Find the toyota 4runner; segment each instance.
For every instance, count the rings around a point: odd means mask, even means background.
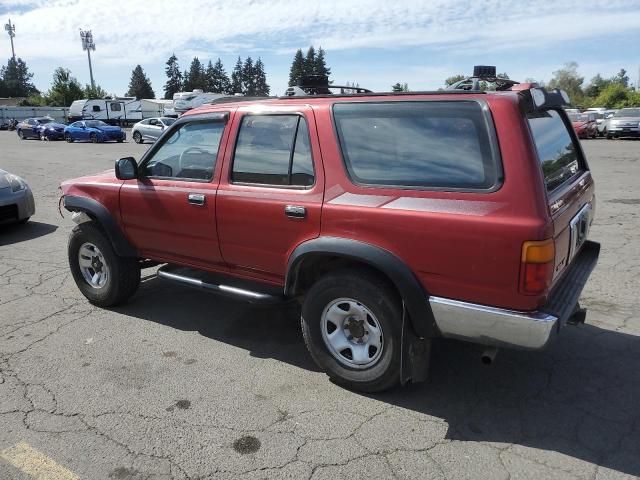
[[[566,94],[508,81],[494,92],[479,92],[474,81],[457,89],[422,93],[373,93],[360,88],[353,93],[330,94],[327,85],[300,84],[281,98],[234,98],[218,100],[182,115],[138,161],[125,157],[116,162],[115,171],[63,182],[63,204],[77,223],[68,245],[69,266],[78,287],[91,303],[105,307],[126,301],[138,289],[141,268],[159,264],[158,277],[256,303],[273,303],[289,299],[300,299],[302,334],[313,360],[337,383],[363,391],[376,391],[425,378],[432,338],[454,338],[488,346],[490,352],[499,347],[541,349],[565,324],[584,322],[585,312],[578,306],[579,295],[598,259],[599,245],[587,239],[595,208],[594,183],[586,159],[563,107],[569,102]]]

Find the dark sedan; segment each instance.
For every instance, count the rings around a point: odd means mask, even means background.
[[[26,119],[20,122],[16,126],[16,131],[19,137],[22,139],[34,138],[42,140],[60,140],[64,138],[64,130],[66,125],[60,123],[56,123],[52,117],[36,117]]]

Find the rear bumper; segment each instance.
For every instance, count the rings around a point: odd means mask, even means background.
[[[436,323],[443,336],[491,346],[530,349],[542,349],[567,321],[574,311],[582,291],[598,259],[600,247],[598,243],[587,241],[566,272],[553,289],[545,306],[538,311],[518,311],[492,307],[438,297],[430,297],[429,300]]]

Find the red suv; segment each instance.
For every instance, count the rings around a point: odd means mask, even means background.
[[[138,161],[127,157],[116,161],[115,171],[63,182],[64,206],[78,223],[69,240],[69,265],[79,289],[94,305],[109,306],[125,301],[138,289],[141,268],[162,264],[157,275],[162,278],[255,303],[299,299],[302,303],[302,333],[313,359],[336,382],[361,391],[376,391],[425,378],[432,338],[455,338],[489,346],[487,361],[496,347],[540,349],[566,324],[585,321],[577,300],[599,256],[599,244],[586,240],[595,206],[594,183],[580,144],[564,111],[568,99],[564,93],[511,84],[503,91],[448,90],[435,92],[327,94],[324,88],[291,90],[292,96],[263,99],[235,97],[198,108],[180,117]]]

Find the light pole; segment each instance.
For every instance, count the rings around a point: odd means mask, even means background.
[[[12,56],[15,61],[15,55],[13,38],[15,37],[15,24],[12,24],[10,18],[8,22],[4,27],[8,34],[10,38],[11,42]]]
[[[83,50],[87,51],[88,61],[89,63],[90,77],[92,89],[95,89],[95,85],[92,70],[91,58],[90,53],[91,50],[95,51],[95,45],[92,34],[91,30],[85,30],[87,31],[80,30],[80,34],[82,45]]]

